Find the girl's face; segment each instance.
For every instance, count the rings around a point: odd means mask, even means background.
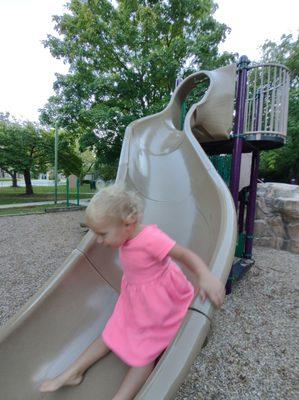
[[[122,221],[114,221],[105,217],[101,219],[95,224],[89,224],[90,228],[97,234],[97,242],[106,246],[114,248],[118,248],[122,245],[129,239],[130,239],[135,229],[136,225],[131,223],[126,223]]]

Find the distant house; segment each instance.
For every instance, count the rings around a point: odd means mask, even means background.
[[[0,178],[5,178],[10,179],[11,177],[10,175],[0,168]],[[24,177],[23,176],[22,174],[17,174],[17,178],[19,179]]]
[[[42,180],[53,180],[54,178],[54,176],[53,171],[47,171],[49,172],[39,174],[37,179]],[[0,167],[0,178],[11,179],[11,176],[3,170]],[[58,174],[58,179],[59,181],[65,179],[65,176],[62,174]],[[23,174],[17,173],[17,179],[19,179],[23,180],[24,178]],[[33,176],[32,179],[34,179]]]

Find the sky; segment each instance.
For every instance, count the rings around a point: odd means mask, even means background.
[[[0,46],[1,52],[0,75],[0,112],[7,112],[19,119],[23,120],[38,121],[38,109],[43,107],[54,92],[52,87],[55,80],[55,73],[67,73],[68,68],[59,60],[54,59],[50,54],[49,50],[44,48],[42,41],[46,39],[47,34],[55,34],[52,15],[61,15],[64,11],[64,5],[67,0],[0,0]],[[266,0],[216,0],[219,6],[214,16],[219,21],[229,26],[232,30],[224,43],[220,45],[220,50],[245,54],[252,60],[256,60],[260,57],[259,47],[268,39],[278,42],[282,34],[292,33],[297,35],[299,27],[299,0],[284,0],[280,1]]]

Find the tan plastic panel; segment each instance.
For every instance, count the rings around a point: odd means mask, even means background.
[[[152,373],[147,382],[135,398],[135,400],[152,399],[159,399],[168,400],[174,398],[177,390],[179,386],[188,373],[196,355],[200,351],[210,327],[210,323],[206,317],[190,310],[184,322],[184,323],[171,346],[163,355],[156,366],[154,373]]]
[[[236,235],[236,219],[234,206],[229,191],[195,138],[194,133],[202,141],[214,134],[217,139],[226,137],[232,118],[232,97],[235,81],[235,65],[213,71],[200,72],[189,77],[176,89],[167,108],[160,113],[135,121],[126,130],[119,166],[117,180],[138,191],[145,201],[144,223],[156,223],[179,243],[191,248],[203,258],[215,275],[225,282],[229,272],[234,254]],[[118,387],[127,367],[111,354],[89,370],[83,383],[75,388],[65,388],[52,395],[38,395],[37,388],[42,380],[60,373],[101,331],[114,306],[120,285],[121,273],[117,252],[103,247],[96,243],[94,235],[90,231],[45,288],[22,310],[0,334],[0,383],[3,399],[10,400],[62,399],[67,400],[109,400]],[[209,328],[209,319],[196,311],[189,311],[176,338],[162,356],[150,377],[135,399],[142,400],[162,400],[171,399],[188,371],[206,336]],[[210,85],[203,99],[191,107],[186,117],[183,131],[179,129],[182,102],[203,76],[208,76]],[[214,309],[208,300],[203,306],[197,298],[192,306],[211,317]],[[189,271],[185,271],[189,278],[195,282]]]
[[[207,76],[210,80],[210,84],[209,88],[201,102],[194,107],[194,111],[190,117],[190,121],[192,132],[200,142],[208,142],[216,140],[224,140],[229,139],[229,135],[231,131],[233,110],[233,103],[235,95],[235,87],[234,82],[231,82],[232,74],[235,78],[235,65],[213,71],[206,71],[201,73],[201,76],[197,77],[198,73],[188,78],[196,81],[203,77]]]
[[[156,223],[179,243],[192,249],[202,257],[216,276],[225,283],[231,267],[235,249],[236,237],[236,218],[234,205],[229,190],[194,137],[194,120],[198,126],[214,127],[217,133],[216,138],[228,138],[232,118],[233,96],[235,84],[235,66],[229,66],[209,73],[210,86],[202,100],[191,107],[186,116],[183,131],[179,130],[179,118],[182,102],[205,73],[199,73],[187,78],[175,91],[167,108],[160,113],[134,122],[127,128],[119,165],[117,181],[126,183],[128,187],[136,190],[144,198],[145,206],[144,223]],[[200,325],[201,314],[196,314],[198,324],[195,329],[188,318],[179,333],[181,340],[173,343],[160,359],[159,364],[136,399],[153,400],[159,398],[164,400],[171,399],[185,375],[207,333],[207,325]],[[193,306],[212,318],[213,308],[208,300],[203,306],[197,298]],[[190,340],[194,334],[197,340]],[[215,121],[207,121],[207,116]],[[185,271],[192,281],[189,271]],[[212,108],[209,112],[206,103]],[[221,81],[221,86],[214,83]],[[226,99],[222,94],[227,93]],[[197,116],[193,118],[196,110]],[[221,118],[216,117],[220,113]]]
[[[96,236],[90,231],[89,231],[77,248],[86,255],[87,258],[94,267],[105,280],[118,292],[120,291],[122,272],[118,257],[118,252],[106,247],[100,245],[96,243]]]
[[[0,360],[0,398],[4,400],[33,400],[42,398],[42,394],[38,390],[39,385],[47,378],[54,377],[67,367],[101,332],[114,307],[118,294],[113,288],[104,281],[79,251],[74,250],[62,268],[44,290],[32,299],[23,312],[16,318],[1,333]],[[89,374],[78,391],[71,388],[64,389],[53,395],[47,395],[46,399],[81,399],[92,400],[97,398],[91,394],[82,397],[82,390],[89,392],[92,387],[93,393],[98,392],[100,387],[103,398],[111,398],[124,376],[127,367],[112,355],[108,355],[102,362],[97,364],[93,372]],[[114,368],[116,362],[118,367]]]

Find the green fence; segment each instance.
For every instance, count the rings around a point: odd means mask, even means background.
[[[33,206],[36,203],[47,203],[52,206],[61,204],[69,206],[74,205],[80,205],[82,201],[92,198],[96,191],[95,185],[90,183],[85,182],[84,184],[81,184],[78,178],[71,189],[68,180],[58,182],[57,191],[55,191],[55,186],[53,181],[35,182],[34,181],[32,186],[33,192],[32,194],[26,194],[26,188],[23,179],[18,179],[18,186],[13,188],[11,180],[5,179],[7,180],[1,179],[0,184],[0,206],[3,205],[16,206],[19,204],[27,204],[32,203]]]
[[[219,174],[228,186],[229,186],[230,180],[231,170],[231,166],[232,156],[230,155],[219,155],[215,156],[215,155],[209,157],[214,166]]]
[[[87,183],[81,184],[79,177],[71,183],[69,178],[67,178],[65,183],[58,185],[57,199],[54,197],[54,203],[64,201],[67,207],[74,206],[74,205],[79,206],[85,200],[92,198],[96,191],[96,186],[94,181]]]

